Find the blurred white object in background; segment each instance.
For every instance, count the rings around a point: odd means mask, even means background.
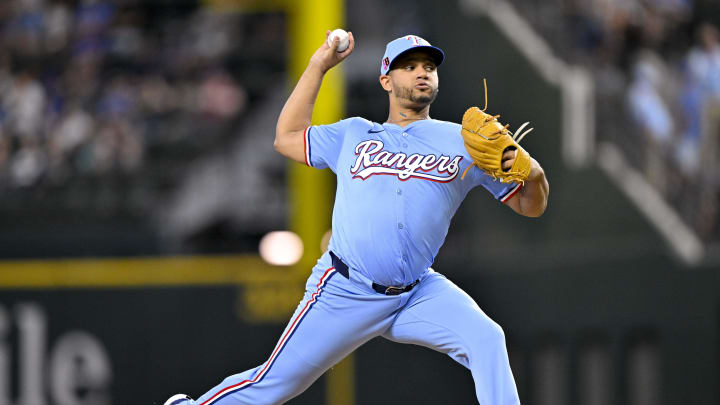
[[[289,231],[274,231],[268,233],[260,240],[259,247],[260,256],[268,263],[274,265],[280,265],[287,266],[292,265],[298,262],[302,256],[303,252],[303,243],[298,235]]]

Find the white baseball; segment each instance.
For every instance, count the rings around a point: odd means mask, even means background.
[[[344,30],[338,28],[331,32],[328,38],[328,45],[331,46],[335,38],[339,38],[340,42],[337,49],[337,52],[343,52],[348,48],[349,44],[349,37],[348,33]]]

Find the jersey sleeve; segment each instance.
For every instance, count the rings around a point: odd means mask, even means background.
[[[474,168],[470,170],[472,171],[475,177],[476,185],[482,186],[494,196],[494,198],[504,203],[506,202],[522,189],[522,183],[503,183],[499,180],[493,178],[477,168]]]
[[[304,133],[305,157],[305,162],[308,166],[318,168],[331,168],[334,172],[350,119],[345,119],[329,125],[314,125],[307,128]]]

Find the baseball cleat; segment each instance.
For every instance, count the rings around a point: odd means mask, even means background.
[[[192,401],[194,401],[190,397],[184,394],[178,394],[174,395],[165,402],[164,405],[189,405],[193,403]],[[185,401],[189,401],[186,404]]]

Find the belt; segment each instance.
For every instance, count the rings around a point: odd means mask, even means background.
[[[402,293],[411,291],[414,287],[416,285],[419,283],[419,279],[408,285],[403,287],[389,286],[384,286],[373,282],[372,287],[375,291],[387,295],[398,295]]]
[[[403,287],[391,286],[386,286],[373,282],[372,287],[376,292],[387,295],[398,295],[410,291],[419,283],[419,279],[412,283]],[[345,277],[349,279],[349,267],[331,251],[330,252],[332,263],[336,270]]]

